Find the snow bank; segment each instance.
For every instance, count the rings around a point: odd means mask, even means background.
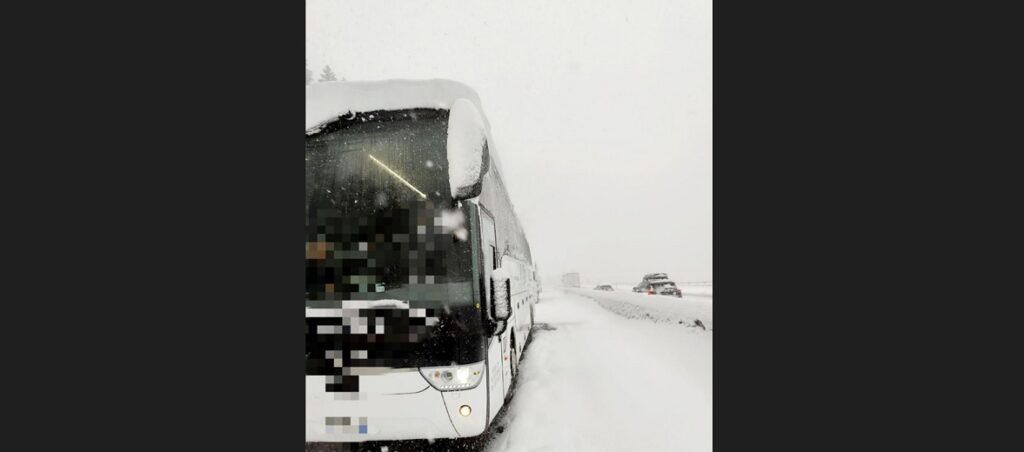
[[[674,323],[692,326],[702,326],[707,330],[712,330],[712,297],[703,295],[697,296],[685,295],[681,298],[667,296],[640,294],[629,292],[608,292],[589,289],[581,289],[565,288],[566,292],[586,297],[595,300],[604,308],[622,316],[633,319],[646,319],[659,323]]]
[[[352,112],[363,112],[379,110],[393,110],[417,108],[449,109],[458,99],[466,99],[474,104],[479,111],[483,111],[478,95],[466,85],[450,80],[436,79],[432,80],[396,80],[365,82],[323,82],[306,85],[306,104],[305,127],[308,133],[323,123]],[[487,130],[491,129],[484,115],[481,120]]]
[[[580,452],[663,451],[711,452],[713,427],[713,334],[694,328],[681,328],[676,325],[633,321],[614,314],[588,299],[553,290],[544,292],[535,308],[537,328],[520,364],[516,393],[503,420],[498,421],[506,428],[488,444],[487,452],[576,451]]]
[[[713,297],[713,290],[712,286],[698,286],[676,285],[682,292],[684,296],[690,296]]]

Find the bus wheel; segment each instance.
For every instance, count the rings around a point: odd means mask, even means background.
[[[514,344],[514,339],[513,341],[513,346],[510,351],[510,363],[512,379],[512,383],[509,387],[508,391],[505,395],[505,402],[506,404],[510,402],[514,396],[517,382],[518,366],[518,356]]]
[[[518,356],[516,346],[516,341],[514,336],[512,336],[511,353],[510,361],[511,371],[513,382],[518,374]]]

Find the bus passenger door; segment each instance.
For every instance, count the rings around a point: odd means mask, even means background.
[[[489,421],[493,419],[504,403],[504,381],[503,362],[504,348],[500,337],[489,337],[487,355],[488,364],[487,379],[489,398]],[[482,208],[478,208],[481,231],[481,242],[483,259],[484,293],[484,303],[483,310],[490,313],[492,292],[491,273],[498,265],[495,229],[493,218]]]

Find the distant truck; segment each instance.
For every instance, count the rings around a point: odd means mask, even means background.
[[[580,276],[578,272],[570,272],[572,273],[567,273],[562,276],[562,285],[565,287],[581,288],[580,280]]]

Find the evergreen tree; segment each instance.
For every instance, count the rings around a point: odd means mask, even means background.
[[[308,85],[313,81],[313,78],[312,71],[308,69],[308,60],[306,60],[305,79],[305,84]]]
[[[319,80],[320,82],[329,81],[336,81],[337,79],[334,73],[328,64],[324,68]]]

